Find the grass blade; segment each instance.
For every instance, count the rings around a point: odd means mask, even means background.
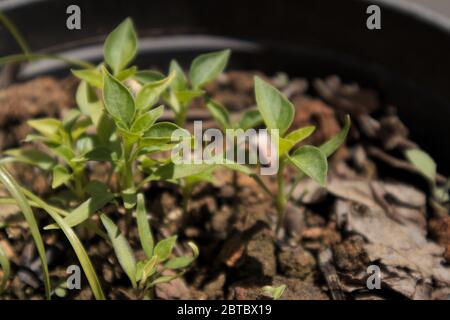
[[[21,188],[14,179],[4,167],[0,164],[0,181],[5,187],[11,195],[16,201],[24,216],[27,222],[30,229],[31,234],[34,240],[41,262],[43,270],[44,281],[46,296],[47,299],[50,299],[51,288],[47,262],[44,245],[40,231],[35,217],[27,199],[24,194],[21,190]]]
[[[153,255],[154,241],[149,222],[148,222],[146,209],[145,208],[145,202],[143,194],[139,193],[137,197],[137,206],[136,210],[138,231],[139,236],[142,247],[148,259],[151,259]]]
[[[86,252],[82,244],[77,236],[73,230],[58,213],[54,209],[45,202],[35,195],[26,189],[22,189],[27,197],[38,205],[49,214],[66,236],[75,252],[83,269],[92,291],[94,295],[97,300],[106,300],[98,277],[89,257]]]
[[[3,273],[2,280],[1,278],[0,285],[0,295],[3,293],[6,288],[7,282],[10,276],[10,263],[8,258],[4,250],[3,249],[1,243],[0,246],[0,265],[2,269]]]

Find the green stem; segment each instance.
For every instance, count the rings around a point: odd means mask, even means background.
[[[180,110],[179,113],[176,114],[175,119],[175,123],[179,126],[183,128],[185,125],[187,114],[187,110],[188,110],[187,106],[180,106]]]
[[[287,200],[286,196],[285,195],[285,190],[284,186],[285,186],[283,171],[284,172],[285,163],[285,159],[283,158],[281,159],[280,160],[279,169],[277,175],[277,184],[278,188],[277,193],[275,196],[275,201],[277,212],[277,225],[276,230],[277,234],[278,232],[281,228],[284,222],[285,212],[285,207]]]

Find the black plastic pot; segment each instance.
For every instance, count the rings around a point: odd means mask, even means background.
[[[187,63],[197,52],[227,47],[234,49],[230,68],[259,69],[269,73],[281,70],[293,75],[311,78],[335,73],[348,80],[354,80],[378,90],[386,102],[398,106],[401,117],[412,131],[413,138],[417,141],[438,160],[441,171],[450,172],[450,152],[446,145],[450,132],[450,22],[430,17],[426,10],[418,9],[413,10],[403,1],[376,1],[382,7],[382,30],[370,31],[366,27],[368,1],[346,0],[283,1],[265,0],[246,2],[239,0],[214,1],[208,0],[184,1],[179,0],[149,1],[122,0],[116,1],[16,0],[0,2],[0,7],[18,26],[29,42],[32,50],[66,54],[70,56],[96,61],[100,60],[102,52],[102,43],[106,34],[127,16],[133,17],[142,39],[138,64],[142,66],[157,66],[166,68],[170,59],[175,57]],[[20,78],[26,78],[45,73],[58,73],[67,72],[67,67],[48,61],[30,64],[21,71]],[[82,12],[82,29],[70,31],[66,27],[66,7],[71,4],[79,5]],[[5,31],[1,30],[0,56],[19,52],[18,46]],[[389,5],[385,2],[395,2],[396,6]]]

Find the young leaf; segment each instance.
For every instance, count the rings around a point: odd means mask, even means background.
[[[144,133],[144,138],[156,141],[170,141],[172,137],[172,134],[177,130],[184,130],[175,124],[170,122],[160,122],[155,124],[149,129],[149,130]]]
[[[212,80],[218,76],[225,68],[228,62],[230,54],[230,50],[222,50],[224,51],[213,52],[201,55],[195,58],[192,63],[190,67],[189,76],[193,89],[198,89]]]
[[[137,36],[131,19],[127,18],[109,34],[105,42],[104,49],[104,55],[106,63],[111,67],[115,75],[116,75],[128,65],[135,56],[137,49]]]
[[[135,66],[134,66],[127,69],[120,71],[116,76],[117,79],[122,82],[134,76],[137,71],[137,67]]]
[[[406,157],[410,163],[412,163],[421,174],[427,178],[433,183],[435,182],[437,173],[437,166],[435,162],[427,153],[422,150],[418,149],[410,149],[405,152]]]
[[[275,88],[255,75],[254,83],[255,81],[255,94],[258,108],[268,129],[278,129],[280,133],[281,138],[291,125],[294,118],[294,112],[295,114],[294,106]]]
[[[202,90],[185,90],[181,91],[175,91],[174,93],[177,99],[181,104],[185,104],[185,105],[189,103],[195,98],[203,96],[205,92]]]
[[[139,71],[134,75],[134,79],[138,81],[140,83],[144,85],[145,85],[151,82],[159,81],[165,78],[164,74],[158,71],[148,70],[142,70],[144,71]]]
[[[172,253],[174,246],[176,242],[177,236],[173,236],[166,239],[164,239],[157,243],[155,247],[154,248],[154,255],[158,256],[158,261],[162,262],[168,259]]]
[[[242,116],[239,122],[237,127],[241,129],[245,130],[256,127],[263,123],[263,120],[261,115],[259,111],[257,110],[247,110]]]
[[[92,89],[86,81],[81,81],[77,89],[76,96],[76,101],[79,108],[82,113],[91,118],[91,119],[95,126],[99,126],[98,125],[100,118],[103,113],[103,109],[101,101],[97,97]]]
[[[170,86],[172,90],[177,91],[182,91],[187,89],[188,87],[188,83],[187,79],[183,70],[176,60],[171,60],[169,68],[169,73],[171,73],[175,72],[176,75]]]
[[[151,258],[143,265],[142,270],[141,282],[144,284],[150,276],[152,276],[156,271],[156,269],[158,261],[158,257],[156,255]]]
[[[228,111],[224,106],[217,102],[211,99],[207,99],[206,104],[206,106],[213,117],[223,130],[231,128],[230,118],[229,115]]]
[[[147,212],[145,206],[145,202],[143,194],[139,193],[137,196],[137,204],[136,211],[138,231],[141,245],[148,259],[150,259],[153,255],[154,241],[149,222],[147,216]]]
[[[130,92],[120,81],[115,78],[104,68],[104,84],[103,93],[105,104],[106,109],[111,116],[117,120],[129,125],[131,124],[135,114],[135,104],[132,96]]]
[[[30,120],[26,123],[30,126],[46,137],[52,140],[56,141],[60,141],[59,132],[60,129],[62,129],[62,123],[60,120],[53,118],[42,118],[40,119]]]
[[[118,228],[111,219],[104,214],[103,213],[100,217],[103,224],[107,232],[112,244],[120,265],[127,275],[132,283],[133,287],[136,287],[136,261],[132,250],[128,242],[124,236],[120,232]]]
[[[103,86],[103,77],[101,73],[98,69],[88,69],[74,70],[72,69],[71,71],[73,75],[74,75],[78,78],[85,81],[92,86],[98,88],[102,88]]]
[[[36,149],[12,149],[4,152],[4,154],[8,155],[15,161],[30,164],[38,167],[44,170],[49,170],[53,168],[57,163],[55,160],[46,153],[43,152]]]
[[[320,150],[328,157],[332,155],[346,139],[351,124],[351,120],[349,115],[346,115],[344,124],[344,128],[334,137],[319,147]]]
[[[294,145],[302,141],[308,137],[314,132],[315,128],[315,126],[308,126],[293,131],[288,134],[285,138],[288,140],[292,141],[294,144]]]
[[[88,219],[90,215],[96,212],[102,208],[114,198],[114,195],[107,191],[108,192],[100,192],[94,195],[90,198],[81,204],[71,212],[68,216],[63,219],[68,226],[72,227],[76,226],[82,223]],[[43,228],[47,230],[57,229],[59,227],[55,224],[51,224]]]
[[[143,114],[136,119],[133,124],[130,130],[131,132],[136,133],[141,133],[146,131],[150,129],[153,124],[161,117],[164,111],[164,106],[160,105],[162,106],[160,106],[149,111]]]
[[[269,286],[264,286],[262,289],[264,293],[275,300],[277,300],[281,297],[284,292],[286,288],[286,284],[285,286],[284,284],[277,287]]]
[[[65,167],[61,165],[58,165],[53,168],[53,174],[52,187],[53,189],[57,188],[70,180],[72,176]]]
[[[173,258],[166,262],[164,266],[169,269],[181,269],[186,267],[190,265],[198,256],[199,252],[198,247],[192,242],[188,243],[191,248],[193,252],[193,256],[189,257],[190,256],[179,257]]]
[[[290,156],[288,158],[294,166],[298,168],[302,172],[323,186],[326,184],[326,181],[328,166],[327,160],[325,154],[318,148],[311,146],[305,146],[298,149]]]
[[[107,161],[111,162],[112,160],[111,156],[112,152],[112,150],[107,147],[101,146],[94,148],[85,154],[84,157],[86,160],[91,161],[107,162]]]
[[[148,287],[152,287],[157,284],[162,283],[164,283],[169,282],[182,276],[184,274],[182,273],[178,273],[180,274],[170,275],[164,275],[159,277],[151,283]]]
[[[153,106],[158,100],[160,96],[169,86],[171,82],[175,77],[175,72],[172,72],[169,76],[161,80],[149,83],[143,86],[137,94],[136,99],[136,108],[139,110],[145,110]]]

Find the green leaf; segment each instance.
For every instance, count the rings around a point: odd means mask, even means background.
[[[0,242],[0,265],[3,273],[2,276],[0,283],[0,296],[5,291],[9,277],[10,277],[10,272],[11,268],[10,267],[10,263],[8,257],[1,244]]]
[[[201,55],[195,58],[192,63],[190,67],[189,76],[193,89],[198,89],[209,82],[217,77],[225,68],[228,62],[230,54],[230,50],[222,50],[224,51],[213,52]]]
[[[142,273],[141,280],[144,285],[145,283],[149,277],[153,275],[156,271],[157,264],[158,262],[158,257],[156,256],[154,256],[148,260],[143,266],[142,269]]]
[[[96,147],[85,154],[84,157],[86,160],[91,161],[107,162],[107,161],[111,162],[112,160],[111,156],[112,152],[111,149],[101,146],[100,147]]]
[[[264,293],[271,297],[275,300],[277,300],[281,297],[285,290],[287,286],[283,284],[277,287],[269,286],[265,286],[262,288]]]
[[[11,156],[14,161],[30,164],[38,167],[44,170],[50,170],[58,163],[46,153],[43,152],[36,149],[12,149],[4,152],[5,155]]]
[[[29,120],[28,119],[27,124],[33,128],[44,136],[52,140],[56,141],[60,141],[60,136],[59,132],[62,128],[62,123],[60,120],[53,118],[40,118],[42,119]]]
[[[100,194],[103,194],[108,193],[108,186],[102,182],[97,180],[91,180],[85,187],[85,191],[90,195],[94,197]]]
[[[334,137],[319,147],[320,150],[328,157],[332,155],[342,144],[345,140],[347,136],[351,124],[351,120],[349,115],[346,115],[345,119],[344,128]]]
[[[275,88],[255,75],[255,93],[257,105],[260,112],[268,129],[278,129],[280,132],[280,137],[282,137],[291,125],[294,118],[295,109],[291,102],[290,102]]]
[[[171,73],[175,72],[176,76],[174,80],[172,82],[170,86],[172,90],[177,91],[182,91],[187,89],[188,87],[188,82],[185,74],[184,71],[176,60],[171,60],[169,68],[169,73]]]
[[[195,98],[203,96],[206,93],[202,90],[186,90],[182,91],[175,91],[174,93],[176,97],[179,102],[180,103],[185,105],[188,104]]]
[[[53,168],[53,174],[52,187],[53,189],[57,188],[70,180],[72,176],[65,167],[61,165],[58,165]]]
[[[136,97],[136,108],[139,110],[145,110],[151,107],[158,102],[160,96],[169,86],[171,82],[175,77],[175,72],[172,72],[169,76],[161,80],[153,82],[148,83],[141,88]]]
[[[104,49],[104,55],[106,63],[111,67],[115,75],[116,75],[128,65],[135,56],[137,49],[137,36],[131,19],[127,18],[109,34],[105,42]]]
[[[137,118],[134,122],[130,130],[131,132],[136,133],[141,133],[146,131],[150,129],[154,124],[163,114],[164,110],[164,106],[160,105],[162,106],[160,106],[149,111],[148,111]]]
[[[92,86],[98,88],[102,88],[103,86],[103,77],[101,73],[98,69],[90,69],[74,70],[72,69],[71,71],[73,75],[82,80],[83,80]]]
[[[252,128],[254,128],[262,124],[263,120],[259,110],[253,109],[255,110],[249,110],[244,113],[241,118],[237,126],[239,128],[245,130]]]
[[[135,66],[134,66],[127,69],[120,71],[116,76],[117,79],[122,82],[134,76],[135,75],[137,71],[137,67]]]
[[[223,130],[228,129],[232,127],[231,124],[228,110],[221,104],[211,99],[207,99],[206,104],[206,106],[213,117]]]
[[[106,230],[111,241],[116,255],[118,259],[120,265],[127,275],[132,283],[133,287],[136,287],[136,261],[132,250],[128,242],[124,236],[120,232],[118,228],[111,219],[104,214],[103,213],[100,217],[103,224]]]
[[[328,167],[327,159],[325,155],[319,148],[311,146],[305,146],[298,149],[290,156],[287,157],[295,167],[296,167],[302,172],[323,186],[326,184],[326,180]]]
[[[158,168],[150,177],[151,179],[158,180],[174,180],[184,178],[189,176],[196,175],[209,170],[213,169],[217,165],[211,164],[203,164],[205,163],[199,164],[175,164],[171,162]]]
[[[160,122],[155,124],[149,129],[149,130],[145,132],[143,137],[146,139],[149,139],[157,141],[170,141],[172,138],[172,134],[177,130],[182,130],[186,131],[186,134],[189,135],[189,134],[186,130],[181,128],[175,124],[170,122]]]
[[[171,259],[170,260],[166,262],[164,266],[169,269],[180,269],[188,267],[194,260],[198,257],[199,253],[198,247],[192,242],[187,243],[191,248],[193,252],[193,256],[189,257],[189,256],[182,257],[178,257]]]
[[[149,260],[153,255],[154,241],[149,222],[147,216],[147,212],[145,206],[145,202],[143,194],[139,193],[137,196],[137,204],[136,211],[138,231],[141,245],[146,255]]]
[[[66,217],[64,218],[65,222],[68,226],[73,227],[78,225],[88,220],[91,215],[101,209],[113,199],[114,195],[109,192],[99,192],[98,194],[94,195],[90,198],[82,203],[76,208]],[[55,224],[51,224],[43,228],[47,230],[57,229],[59,227]]]
[[[436,180],[437,170],[437,166],[435,162],[431,157],[431,156],[422,150],[418,149],[410,149],[405,152],[406,157],[410,163],[412,163],[420,173],[428,179],[434,184]]]
[[[120,81],[115,78],[104,68],[104,84],[103,93],[105,104],[106,109],[111,116],[117,120],[121,121],[129,126],[132,122],[135,114],[135,104],[132,96],[130,92]]]
[[[178,273],[180,274],[170,275],[164,275],[159,277],[150,284],[150,288],[151,287],[155,285],[160,283],[164,283],[169,282],[180,277],[184,273]]]
[[[315,126],[308,126],[293,131],[288,134],[285,138],[288,140],[292,141],[294,144],[294,145],[302,141],[310,136],[315,130],[316,129]]]
[[[164,74],[158,71],[148,70],[142,70],[144,71],[139,71],[134,75],[134,79],[138,81],[140,83],[144,85],[149,83],[152,82],[159,81],[165,78]]]
[[[15,199],[26,220],[35,244],[41,263],[43,274],[43,280],[47,299],[50,299],[51,287],[47,261],[44,244],[37,221],[31,208],[29,202],[18,184],[5,168],[0,164],[0,181],[13,198]]]
[[[76,101],[79,108],[82,113],[91,118],[91,119],[95,126],[99,126],[98,125],[100,118],[103,113],[103,107],[101,102],[98,98],[93,90],[86,81],[81,81],[77,89],[76,96]]]
[[[177,236],[173,236],[166,239],[164,239],[157,243],[155,247],[154,248],[154,255],[158,256],[158,261],[162,262],[168,259],[172,253],[174,246],[176,242]]]

